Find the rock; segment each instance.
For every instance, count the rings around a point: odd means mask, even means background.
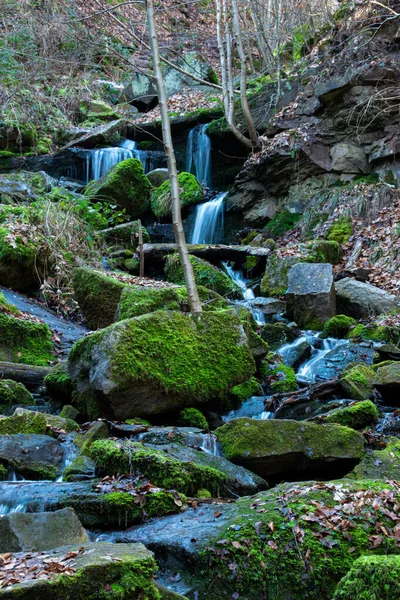
[[[300,263],[292,267],[289,272],[288,283],[288,289],[286,293],[287,305],[287,313],[289,317],[294,319],[299,326],[306,329],[321,329],[325,322],[335,315],[336,310],[335,301],[335,294],[333,282],[332,267],[330,264],[326,264]]]
[[[349,477],[357,479],[368,479],[385,480],[389,479],[398,480],[400,477],[400,442],[398,438],[393,437],[389,439],[385,448],[381,450],[374,450],[367,453],[349,475]]]
[[[130,425],[133,429],[135,426],[138,430],[138,436],[132,429],[131,438],[135,437],[139,441],[145,444],[154,445],[165,445],[169,443],[177,443],[197,449],[202,446],[204,439],[204,430],[196,427],[192,427],[188,426],[184,427],[171,426],[159,427],[158,426],[152,427]],[[114,433],[113,428],[111,433]]]
[[[195,280],[198,285],[203,286],[223,296],[233,299],[242,298],[242,294],[240,289],[225,272],[206,261],[195,256],[190,256],[190,261],[193,267]],[[178,253],[168,256],[165,265],[165,272],[167,280],[173,283],[183,285],[184,283],[184,277],[180,259]]]
[[[3,204],[7,204],[6,199],[19,202],[23,201],[36,200],[52,189],[56,184],[56,180],[43,171],[39,171],[34,173],[20,170],[14,173],[0,174],[0,194]]]
[[[378,362],[389,360],[396,361],[400,361],[400,349],[393,344],[384,344],[375,349],[378,351],[379,358]]]
[[[329,263],[334,265],[339,263],[343,256],[343,251],[338,241],[332,240],[315,240],[307,245],[307,251],[311,253],[312,261],[315,262]]]
[[[387,556],[362,556],[354,562],[349,572],[341,580],[338,585],[332,600],[360,600],[364,597],[374,598],[385,598],[390,599],[400,597],[400,557],[393,555]]]
[[[113,120],[118,119],[118,115],[113,108],[101,100],[91,100],[87,101],[81,101],[80,106],[80,110],[82,115],[86,120],[91,121],[104,121],[108,122]]]
[[[230,391],[230,397],[232,401],[233,406],[239,406],[251,397],[263,394],[260,384],[256,378],[252,377],[248,381],[233,387]]]
[[[331,168],[334,171],[345,173],[360,174],[364,174],[369,172],[368,164],[366,154],[362,148],[353,144],[343,142],[334,145],[331,149],[330,154],[332,159]]]
[[[317,425],[307,422],[299,422],[287,420],[255,420],[243,418],[230,421],[215,431],[225,454],[228,459],[249,469],[268,480],[272,478],[279,479],[284,475],[286,479],[290,478],[299,479],[316,476],[321,477],[333,477],[332,473],[345,475],[357,464],[364,454],[364,443],[362,435],[349,428],[338,425]],[[326,470],[328,466],[329,476]]]
[[[400,328],[392,326],[379,325],[371,323],[366,325],[358,324],[351,332],[351,338],[354,339],[361,338],[365,340],[370,340],[376,342],[380,342],[397,343],[400,338]]]
[[[65,507],[65,509],[50,513],[11,513],[3,516],[0,520],[0,553],[26,551],[33,550],[39,552],[56,548],[61,545],[76,544],[83,544],[89,541],[86,533],[73,509]]]
[[[326,338],[330,337],[343,338],[347,338],[351,329],[357,325],[357,321],[354,319],[345,315],[337,315],[325,323],[321,337]]]
[[[74,439],[74,443],[80,450],[83,455],[89,455],[90,450],[91,446],[95,441],[100,440],[107,439],[109,436],[109,430],[107,425],[102,421],[98,421],[91,426],[86,432],[82,434],[78,434]]]
[[[284,393],[297,390],[298,387],[295,373],[293,368],[283,363],[282,358],[279,354],[270,353],[262,364],[260,370],[265,383],[270,389],[270,393]]]
[[[25,404],[30,405],[34,404],[34,400],[32,395],[26,388],[23,384],[9,379],[2,379],[0,382],[0,405]]]
[[[85,196],[93,201],[108,202],[126,210],[127,214],[133,219],[141,218],[148,210],[150,206],[150,193],[151,185],[144,173],[142,163],[137,159],[133,158],[129,158],[117,164],[98,180],[90,182],[85,189]]]
[[[368,283],[364,283],[351,278],[345,278],[335,283],[336,296],[337,300],[337,311],[358,320],[385,313],[389,313],[399,308],[400,304],[399,298],[379,288]]]
[[[283,361],[285,365],[291,367],[296,371],[300,365],[311,357],[312,348],[310,344],[305,340],[287,347],[288,348],[280,353],[285,357]],[[299,338],[300,340],[303,338]]]
[[[139,242],[139,233],[138,221],[133,221],[128,223],[124,223],[107,229],[100,230],[98,233],[98,237],[111,245],[122,246],[120,247],[136,250]],[[150,237],[145,227],[142,225],[142,234],[143,242],[146,243],[150,242]]]
[[[0,600],[31,600],[36,597],[45,600],[72,597],[77,600],[89,600],[101,597],[107,589],[118,589],[118,593],[121,600],[130,597],[155,599],[160,597],[152,577],[158,569],[152,554],[141,544],[117,544],[96,542],[79,545],[70,545],[57,548],[46,554],[57,564],[64,560],[66,555],[72,552],[74,557],[74,567],[75,571],[72,575],[68,575],[54,571],[47,580],[41,578],[31,579],[0,589]],[[14,558],[24,561],[28,558],[25,553],[16,554]],[[42,564],[43,557],[38,556],[39,564]]]
[[[41,434],[45,435],[47,432],[47,424],[45,415],[39,412],[23,411],[17,408],[11,416],[0,418],[0,435],[11,435],[23,433],[24,434]]]
[[[355,429],[362,429],[377,422],[379,416],[379,412],[376,406],[369,400],[363,400],[347,407],[335,409],[329,412],[324,415],[324,420],[330,423],[334,423]]]
[[[391,363],[377,369],[374,381],[374,385],[385,401],[391,404],[399,405],[400,375],[400,363]]]
[[[271,349],[271,350],[275,350],[284,345],[285,344],[293,342],[296,338],[296,335],[292,329],[286,325],[282,323],[276,324],[267,324],[262,327],[260,335],[262,339],[266,341]]]
[[[66,419],[76,420],[79,414],[79,412],[77,409],[70,405],[64,405],[61,411],[59,416]]]
[[[356,400],[367,400],[373,396],[373,383],[375,375],[374,371],[364,364],[359,364],[353,365],[350,363],[344,370],[341,378],[340,379],[340,384],[347,396]]]
[[[118,146],[121,139],[121,132],[126,128],[126,124],[122,119],[118,119],[105,124],[99,125],[98,127],[87,130],[84,133],[80,132],[79,137],[75,137],[72,141],[65,146],[64,150],[71,148],[80,148],[93,149],[97,147],[112,146]]]
[[[284,301],[278,300],[274,298],[270,298],[256,297],[251,303],[252,307],[258,310],[266,315],[270,315],[277,314],[285,312],[286,308],[286,304]]]
[[[47,479],[54,480],[59,476],[63,458],[63,450],[60,442],[45,435],[39,435],[32,433],[27,434],[5,435],[0,435],[0,463],[8,464],[11,467],[20,475],[29,479]]]
[[[54,366],[49,374],[45,376],[44,383],[46,388],[46,392],[57,402],[62,404],[66,402],[71,402],[74,389],[74,387],[68,373],[68,366],[66,361],[63,361]]]
[[[185,75],[179,72],[175,69],[167,65],[164,71],[164,77],[167,94],[169,96],[181,91],[184,88],[190,86],[198,86],[200,84],[191,78],[190,73],[201,79],[215,83],[215,79],[217,79],[217,75],[210,65],[201,54],[195,51],[189,51],[191,52],[186,52],[176,60],[176,65],[185,70],[190,75]]]
[[[18,407],[14,412],[13,416],[16,420],[19,418],[26,418],[28,422],[35,422],[35,419],[40,419],[41,416],[43,416],[46,422],[46,426],[60,430],[69,433],[79,430],[79,425],[74,421],[70,419],[55,415],[44,413],[42,413]]]
[[[66,467],[63,472],[63,481],[69,482],[89,480],[95,478],[95,472],[96,466],[94,462],[86,456],[82,455],[74,459],[71,464]]]
[[[200,430],[207,431],[209,426],[205,417],[201,411],[195,408],[184,408],[180,413],[178,419],[178,425],[182,425],[182,426],[199,428]]]
[[[146,174],[153,188],[159,188],[163,183],[169,179],[168,169],[166,168],[159,168],[153,170]]]
[[[315,362],[312,366],[312,370],[310,375],[314,376],[314,381],[322,380],[326,380],[339,377],[344,371],[346,367],[352,363],[361,363],[372,365],[375,354],[372,344],[364,342],[360,344],[343,342],[344,343],[332,349]]]
[[[30,235],[29,230],[25,230],[25,235],[22,237],[14,231],[9,218],[9,220],[0,226],[0,284],[15,290],[38,290],[43,279],[45,271],[45,265],[48,258],[48,247],[45,242],[44,238],[37,230],[34,236]]]
[[[200,184],[194,175],[182,171],[178,176],[178,181],[180,192],[180,205],[182,211],[192,205],[197,204],[203,200],[203,192]],[[151,191],[151,208],[156,217],[171,217],[171,187],[169,179],[156,188]]]
[[[138,72],[134,74],[132,79],[124,89],[123,96],[128,103],[136,107],[141,112],[146,112],[158,104],[158,96],[156,86],[153,80],[143,73]]]

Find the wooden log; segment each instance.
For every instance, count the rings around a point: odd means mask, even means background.
[[[43,385],[45,377],[52,371],[52,367],[45,367],[5,362],[0,361],[0,379],[11,379],[24,384],[28,388],[35,388]]]
[[[292,392],[280,393],[270,396],[265,403],[265,409],[272,412],[278,417],[279,413],[283,409],[295,404],[319,400],[328,399],[335,393],[340,391],[339,379],[331,379],[324,381],[318,382],[308,387]]]
[[[214,263],[224,261],[231,261],[243,263],[248,256],[258,257],[264,265],[266,260],[270,253],[270,249],[250,246],[228,245],[219,244],[217,245],[197,245],[189,244],[188,249],[189,253]],[[163,261],[166,256],[172,253],[177,252],[177,248],[176,244],[148,244],[143,244],[143,250],[146,260],[153,262]]]

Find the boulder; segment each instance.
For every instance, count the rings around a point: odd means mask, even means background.
[[[101,100],[89,100],[87,101],[81,101],[80,106],[80,110],[82,115],[84,119],[95,122],[98,121],[112,121],[118,119],[118,115],[113,108]]]
[[[307,329],[321,329],[326,321],[335,315],[336,310],[335,301],[335,294],[333,280],[332,265],[323,263],[299,263],[291,268],[289,272],[288,283],[288,289],[286,293],[287,305],[287,314],[297,322],[298,326]]]
[[[379,416],[379,412],[376,406],[369,400],[365,400],[343,408],[338,408],[329,412],[324,415],[324,421],[341,425],[355,429],[362,429],[377,422]]]
[[[173,311],[157,311],[149,314],[122,321],[84,338],[76,343],[69,356],[69,374],[77,387],[76,402],[80,412],[94,418],[103,414],[119,419],[150,416],[201,404],[211,400],[223,400],[232,387],[249,379],[254,374],[255,366],[240,319],[229,311],[204,312],[197,316]]]
[[[286,302],[273,298],[256,297],[251,303],[251,306],[255,309],[261,312],[265,315],[272,315],[281,313],[285,312],[286,308]]]
[[[126,86],[123,93],[123,96],[128,103],[136,107],[141,112],[146,112],[158,104],[158,95],[156,86],[153,80],[143,73],[136,72],[133,76],[131,81]]]
[[[400,388],[400,363],[395,362],[383,366],[377,369],[373,383],[376,388],[380,393],[385,401],[398,406],[400,403],[400,398],[399,394]]]
[[[52,189],[56,184],[56,180],[43,171],[39,171],[34,173],[27,171],[19,171],[14,173],[0,174],[0,197],[3,198],[2,202],[6,205],[6,199],[19,202],[23,201],[36,200]]]
[[[301,262],[301,257],[280,257],[275,254],[273,254],[267,258],[265,273],[262,279],[261,286],[261,293],[267,296],[280,296],[285,294],[288,284],[288,274],[292,266],[293,266]]]
[[[400,557],[395,555],[383,556],[370,556],[362,556],[354,562],[349,572],[340,580],[333,596],[332,600],[360,600],[363,598],[390,600],[400,597]]]
[[[292,342],[296,339],[296,335],[292,329],[283,323],[279,323],[275,324],[267,324],[261,328],[261,338],[267,342],[269,347],[273,350],[275,350],[284,345]]]
[[[19,404],[23,404],[30,405],[34,404],[34,400],[32,394],[28,391],[24,385],[13,380],[7,379],[2,379],[0,382],[0,405],[7,406],[5,405]]]
[[[182,211],[189,206],[197,204],[203,200],[203,194],[201,186],[195,176],[189,173],[183,172],[178,175],[178,181],[180,192],[180,205]],[[169,179],[156,188],[151,191],[151,208],[156,217],[171,217],[171,185]]]
[[[356,479],[369,479],[384,480],[388,479],[395,480],[399,480],[400,476],[400,440],[395,437],[390,437],[384,449],[371,451],[364,456],[360,462],[348,476]]]
[[[45,376],[44,381],[46,391],[57,403],[62,404],[72,401],[72,395],[74,391],[74,387],[68,373],[67,361],[62,361],[53,367],[51,371]],[[79,413],[75,410],[75,416]],[[65,417],[61,413],[60,416]]]
[[[304,375],[306,378],[310,376],[314,381],[331,379],[339,377],[344,371],[346,367],[352,363],[364,363],[367,365],[371,365],[374,359],[375,353],[372,343],[363,342],[359,344],[355,343],[348,343],[344,342],[316,359],[313,363],[308,373]],[[301,376],[304,374],[300,373]]]
[[[166,168],[159,168],[153,170],[146,174],[151,184],[154,188],[156,188],[160,187],[163,183],[169,179],[168,169]]]
[[[126,210],[126,212],[133,220],[142,217],[148,210],[150,206],[150,193],[151,185],[144,173],[142,163],[137,159],[133,158],[129,158],[117,164],[98,180],[90,182],[85,189],[85,196],[91,200],[115,204],[121,208]]]
[[[50,438],[49,436],[30,433],[31,434],[0,435],[0,463],[8,465],[14,469],[18,474],[25,478],[38,480],[43,479],[55,480],[60,475],[60,471],[64,456],[63,448],[58,440]]]
[[[11,416],[4,417],[0,418],[0,435],[29,434],[41,434],[45,435],[47,432],[47,422],[44,414],[27,410],[22,410],[18,407]]]
[[[304,338],[299,338],[298,343],[290,345],[280,350],[281,357],[282,355],[284,364],[297,370],[299,366],[311,357],[312,347]]]
[[[341,378],[340,379],[340,384],[347,397],[357,400],[367,400],[373,396],[373,383],[375,375],[374,371],[364,364],[359,364],[353,365],[350,363],[344,370]]]
[[[327,321],[324,325],[323,331],[321,335],[322,338],[327,338],[331,337],[340,338],[347,338],[351,329],[357,325],[357,321],[354,319],[345,315],[340,315],[340,314]]]
[[[331,149],[330,153],[332,161],[331,165],[331,169],[338,172],[354,174],[364,174],[369,172],[368,162],[364,150],[360,147],[349,143],[343,142],[334,145]]]
[[[184,88],[190,86],[196,86],[201,85],[190,77],[190,73],[201,79],[215,83],[217,82],[217,75],[210,65],[201,54],[195,51],[190,51],[183,54],[176,61],[177,66],[185,70],[189,75],[182,74],[172,67],[167,65],[163,73],[167,94],[169,96],[181,91]]]
[[[97,127],[78,133],[79,137],[75,136],[73,140],[65,146],[65,149],[72,148],[70,149],[80,148],[95,149],[93,148],[108,146],[118,146],[121,140],[121,133],[126,127],[126,123],[121,118],[108,123],[102,124]]]
[[[287,420],[255,420],[244,418],[230,421],[215,431],[226,457],[230,460],[251,470],[266,479],[272,478],[280,479],[284,474],[285,478],[303,479],[310,477],[332,478],[334,473],[343,475],[347,473],[357,464],[364,454],[364,443],[363,436],[350,428],[337,425],[317,425],[312,423]]]
[[[368,283],[361,282],[352,278],[346,278],[335,282],[337,308],[338,312],[345,314],[358,320],[385,313],[389,313],[399,308],[400,302],[399,298],[379,288]]]
[[[89,429],[82,434],[76,435],[74,439],[74,443],[80,450],[82,455],[89,455],[91,445],[98,440],[107,439],[109,436],[109,430],[107,425],[102,421],[97,421],[89,427]]]
[[[31,600],[36,597],[45,600],[54,600],[58,598],[73,598],[77,600],[93,600],[110,593],[106,590],[118,590],[118,597],[122,600],[130,598],[139,598],[155,600],[160,597],[152,577],[158,569],[152,554],[141,544],[115,544],[103,542],[96,542],[59,547],[45,554],[33,553],[15,553],[12,558],[15,564],[31,564],[35,565],[25,578],[13,577],[13,583],[0,589],[0,600]],[[61,565],[69,556],[74,558],[68,563],[72,568],[64,574],[65,569],[57,569],[49,567],[49,560],[54,559],[52,564]],[[36,577],[39,572],[46,572],[46,577]]]
[[[94,462],[86,456],[82,455],[74,459],[71,464],[66,467],[63,472],[63,481],[69,482],[89,480],[95,478],[95,472],[96,466]]]
[[[27,227],[22,236],[14,231],[12,224],[8,218],[8,221],[0,226],[0,284],[15,290],[38,290],[43,279],[45,271],[45,265],[48,258],[48,248],[44,238],[37,230],[34,235]]]
[[[0,553],[27,551],[31,550],[40,551],[53,549],[63,545],[87,543],[89,539],[76,514],[72,508],[65,509],[53,512],[33,513],[11,513],[3,516],[0,520]]]
[[[16,408],[12,417],[8,417],[8,419],[14,419],[14,422],[19,422],[23,423],[23,427],[25,430],[25,423],[31,423],[38,422],[43,417],[47,427],[62,431],[68,433],[74,432],[79,430],[79,425],[74,420],[56,415],[38,412],[19,407]],[[26,433],[26,431],[18,431],[18,433]]]

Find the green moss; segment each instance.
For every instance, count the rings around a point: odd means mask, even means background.
[[[126,421],[125,422],[132,425],[142,425],[151,426],[151,423],[148,421],[144,419],[138,418],[134,418],[136,419],[126,419]]]
[[[259,260],[257,256],[247,256],[243,266],[244,269],[250,271],[255,268]]]
[[[10,235],[10,231],[5,227],[0,227],[0,262],[7,263],[17,262],[25,268],[28,269],[33,269],[36,257],[37,249],[37,244],[30,240],[27,241],[20,236],[14,236]],[[10,237],[12,241],[10,243]]]
[[[354,319],[345,315],[338,315],[333,317],[328,321],[324,324],[323,332],[321,337],[326,338],[328,337],[345,338],[348,336],[350,329],[357,325],[357,321]]]
[[[195,176],[189,173],[183,172],[178,175],[178,181],[180,192],[180,200],[181,210],[191,205],[196,204],[202,201],[203,197],[201,185],[197,180]],[[171,197],[170,193],[171,189],[169,179],[160,186],[151,192],[151,207],[154,214],[158,217],[163,217],[171,215]]]
[[[379,412],[376,406],[369,400],[365,400],[357,403],[351,406],[340,409],[337,409],[327,414],[323,419],[329,422],[335,423],[355,429],[361,429],[370,425],[371,425],[377,421],[379,417]]]
[[[209,488],[216,496],[225,483],[225,475],[213,468],[197,465],[191,462],[182,462],[170,457],[162,451],[154,450],[136,442],[124,441],[103,440],[94,442],[90,449],[90,457],[95,461],[98,472],[102,475],[113,475],[129,473],[138,471],[143,474],[154,484],[169,490],[174,489],[184,494],[193,496],[200,487]]]
[[[334,265],[339,263],[342,257],[342,252],[340,244],[336,241],[330,240],[316,240],[315,242],[311,242],[308,246],[310,249],[310,255],[308,258],[308,262],[312,262],[329,263]]]
[[[296,336],[291,328],[286,325],[282,323],[277,324],[268,324],[263,327],[261,331],[261,336],[263,340],[267,342],[271,350],[275,350],[281,346],[287,343],[293,342],[296,338]]]
[[[293,265],[304,261],[304,259],[300,257],[280,257],[275,254],[268,257],[265,272],[261,282],[261,293],[265,296],[280,296],[285,294],[288,286],[288,272]]]
[[[396,327],[372,324],[366,325],[359,324],[350,332],[349,337],[354,338],[358,338],[360,337],[364,339],[379,342],[385,342],[392,343],[396,345],[400,342],[400,328]]]
[[[356,400],[366,400],[372,397],[373,391],[374,371],[364,364],[354,364],[352,363],[346,367],[340,380],[340,384],[347,396]]]
[[[4,481],[8,479],[8,471],[6,467],[4,465],[0,464],[0,481]]]
[[[22,383],[17,383],[16,381],[5,379],[0,381],[0,405],[24,404],[28,405],[30,404],[34,404],[34,400],[32,395],[25,387]]]
[[[90,182],[85,189],[85,196],[92,200],[95,199],[101,202],[107,201],[126,209],[127,213],[134,219],[139,218],[148,211],[150,204],[150,193],[151,185],[144,173],[142,165],[140,161],[134,158],[130,158],[117,164],[98,180]]]
[[[301,218],[301,214],[294,213],[290,213],[286,211],[278,213],[265,225],[264,230],[273,235],[277,237],[281,236],[288,231],[294,228]]]
[[[2,312],[0,306],[0,360],[42,366],[47,366],[54,358],[52,352],[53,348],[51,338],[51,331],[47,324],[42,324],[19,318],[13,316]]]
[[[108,427],[104,422],[98,421],[88,429],[85,433],[76,435],[74,439],[74,444],[81,450],[81,454],[85,455],[90,456],[90,449],[93,443],[97,441],[107,439],[109,435]]]
[[[91,121],[95,122],[100,121],[111,121],[118,118],[118,114],[114,110],[114,109],[101,100],[92,100],[88,101],[80,101],[80,109],[82,114],[89,122]]]
[[[66,362],[62,362],[53,367],[52,371],[45,377],[44,381],[47,393],[54,399],[62,404],[71,402],[75,387],[68,373],[67,364]]]
[[[389,438],[388,442],[385,448],[381,450],[375,450],[367,453],[359,463],[348,476],[357,479],[369,479],[384,480],[388,479],[398,481],[400,477],[400,441],[396,438]]]
[[[393,600],[400,597],[400,557],[393,555],[391,556],[362,556],[354,562],[349,572],[339,583],[332,600]]]
[[[0,418],[0,435],[29,434],[41,434],[43,435],[47,433],[47,422],[44,414],[36,412],[25,411],[8,417]]]
[[[230,391],[230,395],[234,405],[240,405],[249,398],[256,395],[261,395],[261,388],[260,384],[254,376],[247,381],[243,383],[233,387]]]
[[[298,386],[295,372],[292,367],[284,365],[279,359],[279,355],[269,355],[267,360],[262,363],[260,371],[261,375],[266,381],[271,389],[272,393],[283,393],[297,390]]]
[[[205,417],[201,411],[195,408],[184,408],[180,413],[179,417],[179,421],[185,426],[208,430],[208,425],[207,421]]]
[[[341,216],[336,222],[332,224],[328,230],[327,235],[327,239],[331,241],[335,241],[341,244],[346,244],[348,241],[352,233],[351,221],[349,217]]]
[[[129,525],[143,521],[145,513],[147,518],[158,517],[173,513],[179,512],[180,508],[186,501],[186,496],[177,494],[176,496],[172,493],[164,490],[160,490],[153,493],[149,493],[144,498],[142,495],[143,504],[138,503],[138,497],[128,492],[121,492],[117,491],[108,493],[102,497],[102,512],[105,519],[112,515],[113,522],[117,521],[120,527],[129,523]]]
[[[225,135],[230,129],[228,124],[225,118],[221,118],[219,119],[214,120],[208,125],[207,130],[207,132],[209,136],[218,136]]]
[[[205,287],[216,292],[222,296],[234,298],[241,298],[240,290],[227,274],[204,260],[194,256],[190,256],[190,261],[192,265],[195,279],[197,284]],[[168,281],[181,285],[185,283],[184,276],[179,256],[177,253],[169,256],[166,261],[165,270],[166,277]]]
[[[199,489],[197,492],[196,497],[199,498],[203,498],[205,499],[210,498],[212,497],[210,492],[206,489]]]

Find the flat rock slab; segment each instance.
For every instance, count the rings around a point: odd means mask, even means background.
[[[369,283],[365,283],[352,278],[346,278],[336,282],[335,286],[337,302],[337,309],[338,313],[347,315],[357,319],[361,319],[376,315],[390,312],[399,308],[400,304],[400,298],[389,293]]]
[[[52,513],[19,513],[15,512],[4,516],[0,519],[0,553],[26,551],[32,550],[41,551],[52,549],[60,545],[81,544],[89,541],[87,534],[73,509],[66,508]]]
[[[82,546],[74,545],[61,547],[47,553],[15,553],[9,560],[13,563],[12,582],[19,578],[20,582],[0,588],[0,600],[58,600],[68,598],[76,600],[94,600],[101,597],[105,597],[113,585],[118,585],[119,598],[158,598],[152,577],[157,568],[152,553],[141,544],[86,543]],[[7,575],[2,564],[0,568],[0,582],[8,580]],[[31,579],[38,571],[45,572],[46,578]],[[54,564],[53,573],[49,565]],[[64,575],[63,570],[68,571]]]
[[[0,462],[6,463],[12,467],[21,475],[26,478],[41,479],[55,479],[60,473],[61,468],[64,456],[64,452],[62,446],[59,441],[46,435],[30,434],[19,434],[15,435],[6,435],[0,436]]]
[[[320,263],[299,263],[290,268],[288,279],[288,289],[286,293],[287,305],[287,314],[296,321],[299,326],[304,328],[317,329],[321,327],[325,322],[335,315],[336,311],[335,293],[334,289],[332,267],[330,264]]]
[[[270,315],[285,312],[286,308],[286,302],[272,298],[258,297],[251,302],[251,305],[255,308],[259,310],[266,315]]]

